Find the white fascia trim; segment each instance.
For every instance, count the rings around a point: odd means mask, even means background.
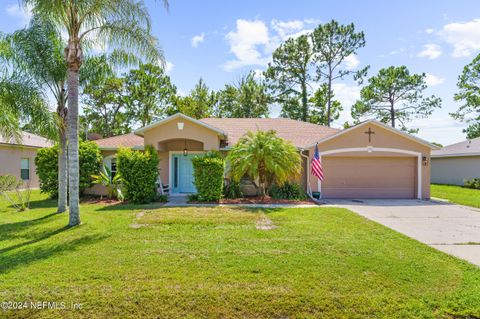
[[[407,138],[411,140],[424,145],[434,150],[439,150],[439,147],[424,140],[404,132],[385,124],[375,120],[371,119],[363,122],[334,134],[327,137],[319,140],[317,144],[320,144],[335,138],[339,136],[347,133],[359,127],[364,126],[368,124],[375,124],[392,132]],[[316,143],[311,145],[305,148],[310,148],[315,147]]]
[[[476,156],[480,156],[480,152],[475,152],[477,153],[455,153],[449,154],[431,155],[431,158],[436,158],[453,157],[463,157]]]
[[[322,156],[340,153],[351,152],[366,152],[370,153],[379,152],[387,152],[404,154],[411,155],[417,157],[417,199],[422,199],[422,158],[423,156],[421,152],[417,152],[408,150],[391,148],[377,148],[370,146],[360,148],[346,148],[329,150],[329,151],[320,152],[320,160]],[[320,191],[321,195],[321,182],[319,185]]]
[[[216,132],[221,135],[225,136],[226,138],[227,134],[221,130],[215,127],[205,123],[201,121],[188,116],[182,113],[177,113],[175,114],[170,116],[166,118],[146,126],[138,129],[134,131],[134,134],[141,136],[143,136],[144,132],[154,127],[164,124],[180,117],[181,118],[188,120],[206,128]]]

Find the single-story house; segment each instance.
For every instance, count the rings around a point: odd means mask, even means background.
[[[432,173],[431,182],[441,184],[463,185],[465,180],[470,180],[474,178],[480,178],[480,138],[473,139],[446,146],[439,150],[432,151]]]
[[[430,152],[437,147],[416,137],[373,120],[366,121],[350,128],[342,130],[285,118],[206,118],[198,120],[179,113],[139,129],[129,134],[96,140],[104,157],[104,163],[116,171],[115,154],[120,147],[127,147],[142,150],[145,145],[152,145],[157,151],[160,159],[159,170],[162,183],[170,186],[170,195],[195,193],[191,157],[212,150],[216,150],[225,153],[248,131],[267,130],[275,130],[278,136],[293,143],[298,149],[304,160],[302,174],[298,181],[306,191],[321,192],[322,198],[411,198],[428,199],[430,195]],[[309,165],[317,142],[323,166],[325,178],[321,183],[311,173]],[[97,193],[101,191],[97,185],[91,192]]]
[[[4,175],[8,174],[22,180],[32,188],[39,188],[39,179],[36,173],[34,160],[37,154],[38,149],[53,146],[53,144],[50,140],[34,134],[26,132],[21,132],[19,141],[13,138],[7,139],[0,136],[0,175]]]

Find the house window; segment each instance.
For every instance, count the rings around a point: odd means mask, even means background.
[[[117,172],[117,167],[116,158],[112,158],[110,162],[111,179],[113,179],[115,176]]]
[[[20,175],[22,180],[29,180],[30,178],[30,159],[28,158],[22,158],[21,161],[21,168]]]

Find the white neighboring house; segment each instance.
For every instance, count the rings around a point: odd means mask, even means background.
[[[480,138],[476,138],[471,140],[467,140],[462,142],[446,146],[439,150],[433,150],[431,154],[431,183],[443,184],[462,185],[464,184],[464,180],[470,180],[474,178],[480,178]]]

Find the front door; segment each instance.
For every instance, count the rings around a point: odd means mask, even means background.
[[[172,179],[171,183],[172,187],[172,193],[195,193],[196,189],[194,185],[193,167],[191,159],[196,155],[188,155],[186,156],[182,154],[172,154]]]

